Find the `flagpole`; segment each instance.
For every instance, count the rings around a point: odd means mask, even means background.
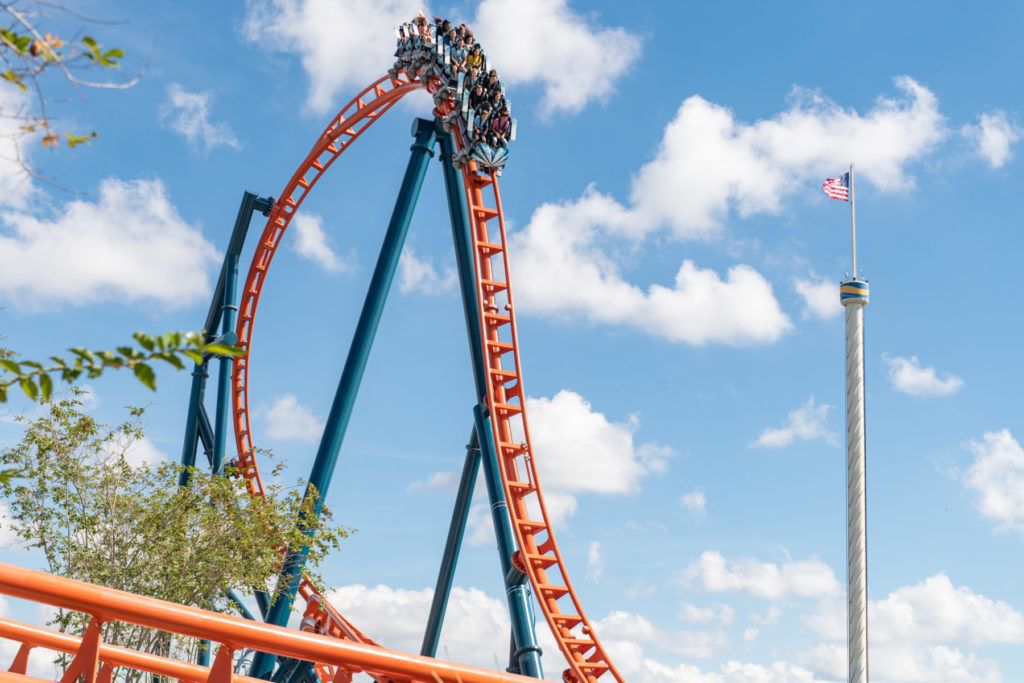
[[[856,240],[855,206],[854,183],[854,163],[851,161],[849,175],[850,195],[851,217],[852,258],[852,279],[857,281],[857,263]]]
[[[851,161],[849,176],[849,196],[851,208],[851,227],[853,278],[840,285],[840,302],[846,309],[846,393],[847,447],[847,629],[848,683],[868,683],[868,626],[866,520],[866,464],[864,353],[864,309],[869,299],[868,283],[857,278],[855,213],[854,204],[854,166]]]

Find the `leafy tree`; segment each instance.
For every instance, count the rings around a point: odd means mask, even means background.
[[[132,462],[132,446],[142,440],[142,409],[131,409],[127,421],[111,429],[81,411],[80,390],[73,389],[71,396],[42,402],[47,413],[35,419],[22,419],[27,429],[19,444],[0,452],[0,464],[20,470],[20,478],[0,485],[0,493],[8,501],[11,526],[26,547],[40,550],[51,573],[182,604],[222,611],[235,609],[227,591],[267,585],[280,569],[281,547],[308,548],[313,581],[320,581],[314,570],[330,549],[336,549],[349,531],[326,523],[312,539],[298,530],[297,520],[311,513],[298,487],[288,489],[271,482],[264,498],[249,495],[242,477],[216,476],[193,468],[184,486],[179,486],[181,466],[165,462],[154,464]],[[143,651],[192,658],[199,644],[192,639],[116,622],[104,625],[103,641]],[[87,617],[73,612],[60,612],[53,621],[63,630],[82,633]],[[124,671],[125,681],[136,681],[140,672]]]
[[[121,346],[115,351],[92,351],[79,347],[68,349],[73,356],[70,361],[60,356],[51,356],[48,364],[27,360],[16,361],[14,353],[0,346],[0,403],[6,402],[10,387],[17,384],[30,399],[48,401],[53,391],[53,375],[70,384],[84,374],[89,378],[97,378],[107,369],[132,369],[138,380],[152,390],[156,390],[156,377],[150,361],[163,361],[180,370],[184,368],[183,357],[200,364],[207,355],[239,356],[244,352],[236,347],[219,344],[206,343],[202,335],[192,332],[173,332],[154,337],[137,331],[133,336],[139,347]]]
[[[0,109],[0,116],[13,120],[18,124],[11,135],[18,137],[39,133],[43,147],[58,147],[62,140],[48,114],[48,105],[54,101],[54,91],[60,91],[63,84],[81,96],[84,88],[125,89],[135,84],[139,78],[121,79],[101,78],[97,80],[82,74],[106,71],[110,76],[120,69],[125,52],[119,48],[105,48],[94,38],[88,35],[73,38],[57,36],[43,25],[54,27],[61,20],[71,19],[80,22],[97,23],[81,16],[58,1],[30,0],[0,1],[0,17],[7,17],[6,26],[0,26],[0,79],[33,94],[32,105],[20,110]],[[97,137],[98,132],[87,133],[63,132],[63,140],[71,148]],[[22,158],[13,159],[35,176]]]

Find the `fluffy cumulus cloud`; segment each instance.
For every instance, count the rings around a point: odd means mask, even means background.
[[[804,302],[802,314],[803,319],[817,318],[825,320],[835,318],[842,312],[843,308],[839,300],[838,284],[823,278],[812,275],[808,278],[794,278],[793,283],[794,288]]]
[[[295,215],[290,225],[296,237],[292,249],[302,257],[315,263],[327,272],[341,272],[349,269],[351,264],[339,257],[329,245],[327,236],[324,231],[322,217],[316,214],[306,213],[300,213]]]
[[[766,428],[751,447],[761,447],[776,448],[789,446],[796,441],[806,441],[821,439],[832,445],[838,444],[838,436],[826,428],[828,413],[832,406],[824,404],[816,406],[812,395],[805,403],[788,414],[785,426],[780,428]]]
[[[1007,429],[986,433],[980,441],[973,441],[968,445],[975,459],[965,473],[963,480],[966,486],[978,495],[977,506],[982,515],[994,519],[1003,529],[1013,529],[1024,532],[1024,450]]]
[[[433,295],[454,291],[458,285],[458,276],[454,269],[450,267],[445,268],[443,275],[436,270],[430,257],[418,258],[412,248],[407,246],[402,252],[399,263],[399,289],[404,293],[417,293]]]
[[[122,442],[112,441],[105,444],[105,456],[114,458],[123,457],[126,463],[132,467],[153,466],[168,460],[167,455],[161,451],[147,437],[126,439]]]
[[[898,391],[915,396],[947,396],[955,393],[962,388],[964,382],[961,378],[949,373],[942,373],[941,379],[934,366],[922,367],[916,355],[908,358],[883,354],[882,358],[888,367],[888,374],[892,387]]]
[[[593,100],[604,100],[613,93],[615,83],[640,56],[640,39],[621,28],[605,28],[571,9],[565,0],[484,0],[478,7],[476,16],[467,20],[506,84],[539,83],[543,89],[541,112],[547,114],[559,111],[576,112]],[[331,0],[249,0],[242,35],[249,41],[280,52],[298,55],[310,82],[308,104],[316,113],[325,113],[343,91],[360,89],[385,73],[393,61],[395,27],[423,11],[430,16],[429,6],[410,0],[354,0],[340,4]],[[518,49],[528,34],[535,49]]]
[[[222,146],[240,150],[240,144],[228,124],[211,121],[210,110],[213,93],[209,91],[193,93],[186,90],[178,83],[171,83],[167,88],[167,99],[159,110],[162,125],[181,135],[195,148],[208,152],[214,148]]]
[[[1010,161],[1013,155],[1012,146],[1021,140],[1023,129],[1009,120],[1005,112],[996,111],[979,115],[977,124],[966,124],[961,129],[961,134],[972,144],[977,155],[981,157],[993,168],[1000,168]]]
[[[898,97],[879,97],[872,109],[862,114],[841,106],[816,92],[800,89],[793,91],[789,108],[770,118],[751,123],[739,122],[730,110],[695,95],[685,100],[664,133],[656,157],[635,175],[631,198],[636,216],[623,227],[641,233],[667,224],[680,238],[705,238],[716,234],[731,208],[741,216],[781,211],[783,200],[836,171],[837,160],[857,159],[859,180],[884,191],[906,190],[915,184],[905,166],[931,151],[947,134],[935,94],[905,75],[895,80]]]
[[[688,623],[706,623],[719,622],[725,624],[729,624],[733,622],[735,618],[735,611],[731,606],[723,604],[716,604],[706,607],[701,607],[687,602],[683,602],[680,609],[679,618]]]
[[[572,10],[565,0],[482,0],[473,24],[475,33],[505,83],[509,85],[538,82],[544,89],[541,111],[544,116],[558,111],[577,112],[592,100],[605,100],[613,93],[615,83],[641,55],[641,40],[621,27],[605,28]],[[531,50],[521,49],[525,39],[529,41]]]
[[[631,415],[626,422],[615,423],[598,411],[582,395],[563,389],[552,398],[527,398],[527,411],[530,421],[531,442],[535,453],[539,480],[543,487],[545,506],[549,519],[557,528],[576,512],[579,504],[577,497],[582,494],[626,495],[639,493],[643,477],[666,472],[671,450],[652,442],[636,443],[635,434],[639,427],[639,418]],[[493,535],[489,506],[480,502],[470,509],[466,542],[470,545],[480,545],[489,542]],[[453,473],[437,473],[424,482],[414,484],[412,488],[426,488],[431,481],[454,482],[458,477]],[[590,554],[599,560],[601,556],[599,544]],[[515,433],[512,440],[522,441],[522,433]],[[540,516],[540,511],[531,506],[531,513]],[[527,504],[533,506],[536,500],[530,499]]]
[[[423,632],[433,595],[433,589],[411,590],[395,588],[384,585],[369,587],[362,585],[348,585],[328,592],[327,599],[368,636],[392,649],[418,654],[422,642]],[[509,620],[505,603],[474,588],[468,589],[456,586],[452,591],[441,634],[439,650],[443,658],[493,669],[496,662],[507,662]]]
[[[268,437],[277,440],[293,440],[311,443],[319,441],[322,435],[325,423],[322,419],[317,417],[306,407],[300,403],[294,394],[286,394],[275,401],[265,413],[263,417],[266,421]]]
[[[198,228],[185,222],[169,199],[161,180],[125,181],[110,177],[100,182],[97,201],[76,200],[65,204],[60,215],[50,220],[12,211],[0,215],[0,249],[6,261],[0,272],[0,295],[19,306],[33,306],[56,302],[83,304],[103,301],[132,302],[150,300],[171,308],[186,306],[209,296],[209,267],[219,261],[217,250],[204,239]]]
[[[332,0],[248,0],[246,16],[242,28],[242,37],[264,49],[298,55],[310,82],[307,104],[315,113],[322,114],[330,110],[337,95],[350,91],[354,93],[385,74],[393,62],[395,43],[394,27],[409,20],[421,11],[429,13],[429,8],[418,0],[349,0],[343,3]]]
[[[790,561],[780,564],[764,562],[751,558],[727,559],[719,551],[705,551],[699,559],[689,565],[680,573],[679,578],[683,585],[711,592],[737,591],[747,593],[770,600],[779,600],[792,596],[821,598],[836,594],[840,587],[833,571],[828,565],[814,558],[803,561]]]
[[[989,683],[1003,680],[995,663],[960,649],[995,643],[1010,644],[1024,643],[1024,616],[1008,604],[979,594],[964,586],[955,586],[948,576],[940,573],[913,585],[899,588],[882,600],[869,602],[869,619],[872,648],[871,664],[873,677],[887,681]],[[845,677],[845,603],[840,597],[823,601],[818,612],[804,619],[810,628],[826,641],[801,653],[799,661],[820,674],[840,678]]]
[[[793,326],[776,301],[770,283],[752,267],[740,264],[729,269],[724,279],[717,272],[699,267],[688,259],[681,264],[671,287],[655,283],[644,289],[625,280],[618,260],[601,246],[605,242],[598,227],[623,223],[628,212],[612,199],[590,189],[576,202],[543,205],[535,211],[527,228],[511,236],[510,249],[517,280],[516,294],[519,306],[526,312],[559,317],[582,317],[596,323],[629,326],[669,340],[698,346],[710,343],[741,345],[774,342]]]
[[[589,543],[587,559],[587,576],[590,581],[599,581],[604,571],[605,563],[600,542],[593,541]]]

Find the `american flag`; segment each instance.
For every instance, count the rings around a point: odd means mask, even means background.
[[[823,189],[827,196],[834,199],[845,201],[849,201],[849,172],[835,178],[828,178],[823,185]]]

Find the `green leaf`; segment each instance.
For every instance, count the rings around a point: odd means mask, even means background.
[[[24,392],[31,400],[35,401],[38,396],[38,388],[31,378],[24,378],[20,380],[20,385]]]
[[[152,336],[141,332],[136,332],[132,335],[139,345],[149,351],[153,351],[155,344]]]
[[[182,350],[181,353],[186,356],[192,360],[197,364],[203,364],[204,361],[202,353],[194,350]]]
[[[0,384],[0,403],[6,402],[7,398],[8,385]]]
[[[52,394],[52,381],[46,373],[39,376],[39,383],[42,395],[42,399],[45,401],[49,400]]]
[[[152,369],[148,364],[140,363],[135,366],[134,371],[137,378],[147,387],[154,391],[156,390],[156,380],[155,375]]]
[[[211,344],[203,346],[203,351],[207,353],[235,357],[241,356],[244,352],[241,348],[222,344]]]
[[[81,42],[91,48],[97,48],[97,43],[92,37],[88,36],[84,36]]]
[[[162,360],[172,365],[177,369],[182,370],[184,369],[184,365],[178,357],[172,352],[166,352],[155,357],[160,360]]]
[[[21,374],[21,370],[19,364],[13,361],[4,359],[0,359],[0,366],[7,370],[16,375]]]

